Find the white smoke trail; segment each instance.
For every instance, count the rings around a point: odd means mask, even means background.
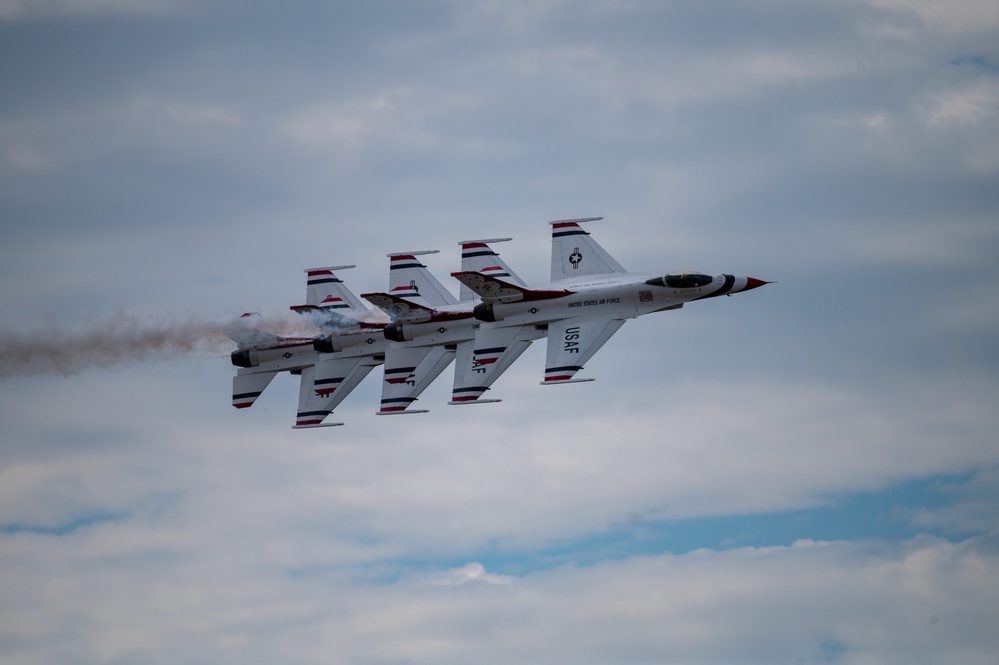
[[[106,320],[83,322],[69,329],[50,326],[29,331],[0,331],[0,377],[25,376],[48,373],[69,376],[93,367],[108,368],[121,363],[172,358],[195,353],[218,355],[232,351],[237,345],[226,335],[238,325],[236,320],[222,322],[201,320],[191,317],[172,319],[124,313],[120,313]],[[278,335],[313,336],[316,330],[299,316],[256,318],[252,324]]]

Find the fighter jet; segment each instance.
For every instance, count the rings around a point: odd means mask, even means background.
[[[233,380],[233,407],[247,408],[253,405],[278,372],[287,371],[301,376],[299,402],[295,429],[343,425],[323,421],[373,368],[382,364],[385,344],[382,331],[387,322],[378,320],[334,273],[354,265],[307,269],[307,304],[292,306],[292,310],[307,317],[326,334],[319,337],[281,337],[251,327],[252,313],[241,316],[242,325],[235,326],[227,333],[239,346],[231,355],[232,364],[238,368]]]
[[[455,358],[455,332],[450,323],[463,318],[474,322],[470,307],[461,312],[456,309],[457,300],[429,271],[417,256],[437,253],[437,249],[389,254],[389,292],[366,293],[361,296],[383,310],[393,321],[383,332],[386,340],[384,371],[379,415],[393,415],[428,412],[424,409],[409,409],[419,396]],[[402,333],[405,326],[421,334],[407,338]]]
[[[390,291],[361,295],[388,314],[394,321],[383,330],[387,341],[382,399],[379,414],[384,415],[427,412],[409,408],[422,392],[457,356],[453,393],[467,399],[469,389],[475,393],[473,399],[482,394],[527,347],[531,341],[544,335],[534,330],[519,336],[517,343],[510,343],[508,353],[492,353],[482,363],[474,345],[478,329],[483,325],[473,317],[475,294],[469,289],[462,287],[459,301],[430,273],[417,257],[437,251],[390,253]],[[510,238],[461,241],[463,270],[480,272],[500,277],[516,284],[524,284],[491,247],[489,243],[504,242]]]
[[[689,302],[751,290],[770,283],[756,278],[726,274],[713,275],[692,271],[652,274],[628,272],[582,228],[581,224],[602,219],[602,217],[552,221],[551,283],[543,288],[531,288],[483,271],[460,271],[451,274],[483,299],[473,310],[475,318],[494,327],[478,329],[483,339],[475,342],[477,350],[493,346],[485,339],[501,330],[515,331],[519,335],[526,329],[547,327],[548,342],[543,386],[594,380],[574,376],[628,319],[654,312],[679,309]]]

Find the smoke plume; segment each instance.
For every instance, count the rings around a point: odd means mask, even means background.
[[[236,319],[225,322],[199,320],[195,318],[170,319],[120,313],[106,320],[83,322],[66,330],[55,326],[41,327],[31,331],[0,331],[0,377],[24,376],[49,373],[68,376],[93,367],[108,368],[121,363],[173,358],[191,354],[219,355],[229,353],[237,346],[227,335],[239,327]],[[274,334],[313,336],[309,324],[298,317],[256,318],[252,324]]]

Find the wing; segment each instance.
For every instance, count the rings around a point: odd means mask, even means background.
[[[533,301],[557,298],[572,294],[573,292],[562,289],[551,290],[547,289],[529,289],[499,278],[478,272],[469,272],[461,271],[450,274],[463,284],[467,286],[485,301],[508,303],[523,301]]]
[[[395,321],[404,321],[416,323],[429,321],[433,313],[432,309],[416,302],[387,293],[368,293],[361,296],[381,309]]]
[[[622,319],[602,319],[570,318],[549,324],[545,375],[543,385],[594,380],[592,379],[573,379],[575,374],[624,323]]]
[[[303,368],[301,377],[299,403],[295,429],[325,426],[342,425],[342,423],[323,423],[324,420],[334,409],[361,381],[370,371],[380,363],[368,358],[329,358],[323,357],[313,366]]]
[[[416,257],[425,254],[437,253],[437,250],[401,253],[387,255],[390,259],[389,290],[393,295],[409,298],[431,307],[439,307],[458,303],[455,298],[429,271]]]
[[[386,351],[384,377],[379,415],[410,413],[423,413],[427,410],[406,410],[448,365],[455,357],[454,347],[440,345],[436,346],[409,347],[392,343]]]
[[[605,274],[622,273],[627,271],[603,249],[579,224],[602,219],[600,217],[552,221],[552,236],[551,283],[555,283],[564,280]]]
[[[368,314],[368,310],[363,304],[343,283],[333,272],[356,267],[352,265],[306,269],[307,281],[306,304],[291,306],[290,309],[310,318],[317,326],[324,330],[334,329],[354,324]]]
[[[237,370],[237,374],[233,378],[233,406],[237,408],[247,408],[252,406],[278,372],[274,371],[255,371]]]
[[[519,278],[490,246],[490,243],[510,241],[510,238],[489,239],[461,241],[460,245],[462,250],[461,267],[461,272],[476,272],[503,279],[511,283],[522,287],[526,287],[525,283]],[[475,294],[468,286],[463,283],[460,290],[460,301],[474,300]]]
[[[518,326],[497,328],[484,323],[476,332],[475,339],[459,343],[457,353],[454,382],[450,404],[455,405],[494,402],[501,400],[479,400],[482,395],[513,363],[530,345],[533,340],[541,338],[544,334],[532,326]]]

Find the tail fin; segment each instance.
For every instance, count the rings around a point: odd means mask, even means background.
[[[462,250],[461,267],[461,272],[477,272],[494,277],[500,278],[518,286],[525,287],[526,285],[509,267],[489,245],[491,243],[510,241],[510,238],[497,238],[495,239],[471,240],[459,242]],[[460,301],[472,300],[477,296],[468,286],[462,283],[459,297]]]
[[[353,325],[370,312],[363,304],[343,283],[334,272],[355,267],[354,265],[313,268],[307,269],[307,280],[306,305],[291,306],[290,309],[310,318],[317,327],[325,330]]]
[[[387,255],[390,259],[390,269],[389,292],[393,295],[414,300],[419,303],[435,307],[457,304],[457,300],[429,271],[416,257],[420,255],[437,253],[438,250],[397,253]]]
[[[614,259],[586,232],[578,225],[585,222],[601,220],[601,217],[551,221],[552,231],[551,283],[555,283],[563,280],[602,274],[623,273],[627,271]]]

